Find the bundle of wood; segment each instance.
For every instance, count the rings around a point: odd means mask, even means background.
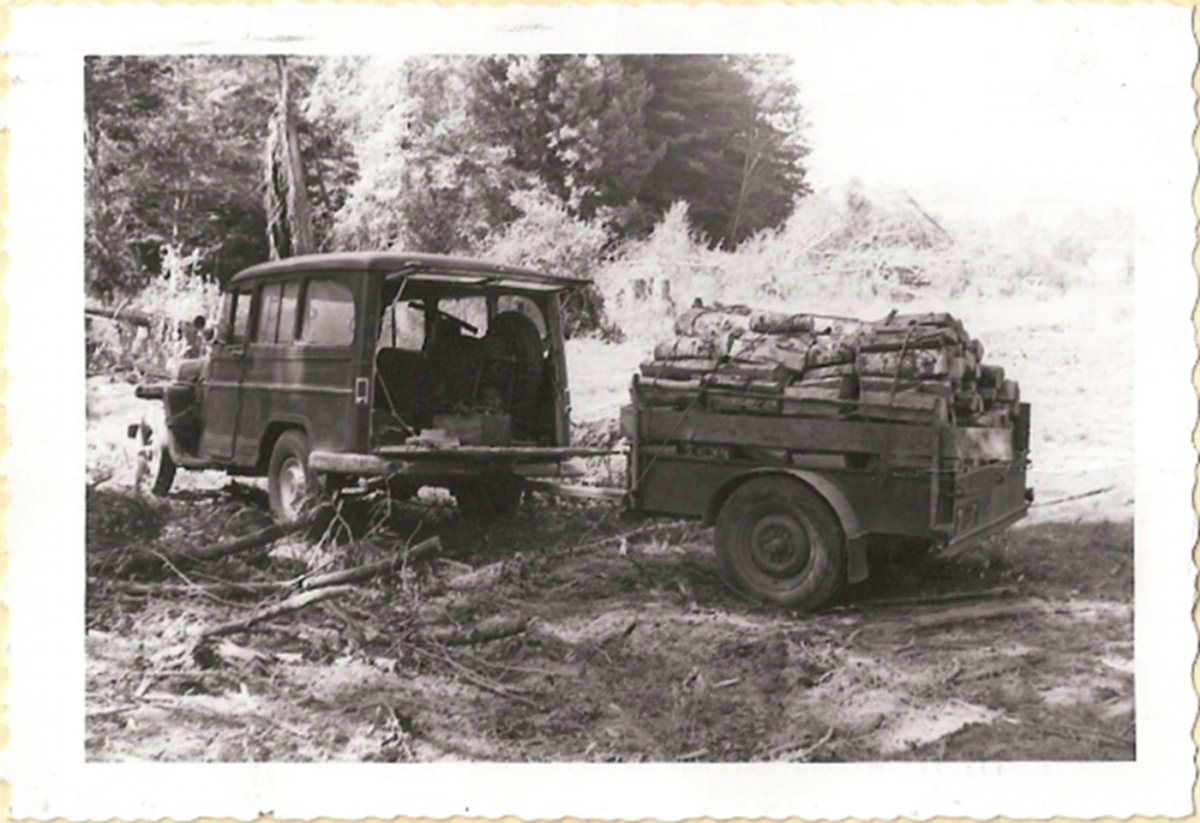
[[[826,418],[844,418],[909,423],[949,423],[968,426],[1009,427],[1020,400],[1018,383],[1005,377],[1004,368],[983,363],[984,345],[969,335],[960,320],[947,313],[893,314],[877,322],[801,313],[757,312],[746,306],[693,307],[676,321],[676,338],[656,344],[653,360],[642,364],[637,399],[643,405]]]

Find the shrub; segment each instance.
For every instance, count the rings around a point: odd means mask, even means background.
[[[599,220],[584,220],[570,214],[561,201],[540,187],[515,191],[509,199],[520,216],[485,241],[481,254],[490,260],[537,269],[552,274],[583,279],[590,278],[603,258],[611,239]],[[595,287],[588,287],[571,294],[564,306],[564,323],[568,336],[592,332],[604,332],[604,303],[600,292]]]

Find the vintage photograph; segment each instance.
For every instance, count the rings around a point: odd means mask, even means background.
[[[87,757],[93,760],[755,762],[914,760],[1127,760],[1134,759],[1132,389],[1133,216],[1127,205],[1059,184],[1013,196],[993,169],[957,193],[868,162],[859,175],[822,128],[824,89],[788,54],[498,54],[461,56],[95,56],[84,61],[87,333]]]
[[[1195,42],[1186,9],[1052,4],[497,7],[267,5],[21,8],[6,35],[11,89],[1,108],[10,207],[5,224],[5,566],[7,748],[0,763],[20,819],[481,818],[551,819],[1123,817],[1186,812],[1194,779],[1194,447]]]

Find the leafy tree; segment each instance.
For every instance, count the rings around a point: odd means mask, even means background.
[[[135,288],[162,272],[164,258],[190,261],[194,273],[224,280],[234,272],[267,256],[259,183],[263,143],[271,105],[270,65],[261,58],[223,57],[92,57],[85,60],[85,122],[86,170],[85,257],[87,284],[100,295]]]
[[[599,210],[618,208],[637,197],[642,182],[658,157],[646,142],[643,112],[652,92],[641,73],[631,70],[620,59],[592,56],[546,55],[487,57],[480,62],[475,74],[474,116],[488,135],[511,150],[510,164],[537,179],[585,221],[593,218]]]
[[[644,113],[649,140],[661,156],[643,184],[639,201],[655,220],[675,201],[687,201],[692,222],[712,241],[731,247],[758,230],[780,225],[791,212],[796,198],[807,193],[801,159],[807,152],[801,140],[798,95],[787,74],[787,61],[709,55],[650,55],[624,58],[642,71],[654,91]]]
[[[476,117],[486,133],[511,149],[510,162],[521,171],[537,177],[575,213],[588,220],[602,211],[620,235],[644,235],[675,201],[686,201],[697,227],[713,241],[731,247],[756,231],[781,224],[791,211],[795,198],[807,193],[801,161],[807,151],[801,137],[804,124],[798,94],[787,58],[697,55],[589,56],[492,56],[481,61],[476,76]]]
[[[340,248],[401,248],[440,253],[472,251],[493,229],[516,216],[507,195],[528,181],[508,163],[510,150],[481,133],[469,112],[472,92],[470,58],[440,57],[394,61],[340,60],[321,67],[305,109],[308,120],[336,122],[353,149],[357,173],[345,189],[344,202],[334,217],[332,235]]]

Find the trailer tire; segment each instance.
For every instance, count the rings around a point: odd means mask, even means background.
[[[460,511],[466,520],[482,523],[511,518],[519,508],[523,492],[519,479],[511,475],[491,475],[484,477],[459,483],[452,490]]]
[[[816,492],[796,479],[780,476],[752,478],[734,490],[720,509],[716,525],[716,549],[722,572],[729,583],[749,596],[771,604],[804,610],[813,610],[829,602],[840,590],[846,578],[847,557],[842,527],[832,509]]]

